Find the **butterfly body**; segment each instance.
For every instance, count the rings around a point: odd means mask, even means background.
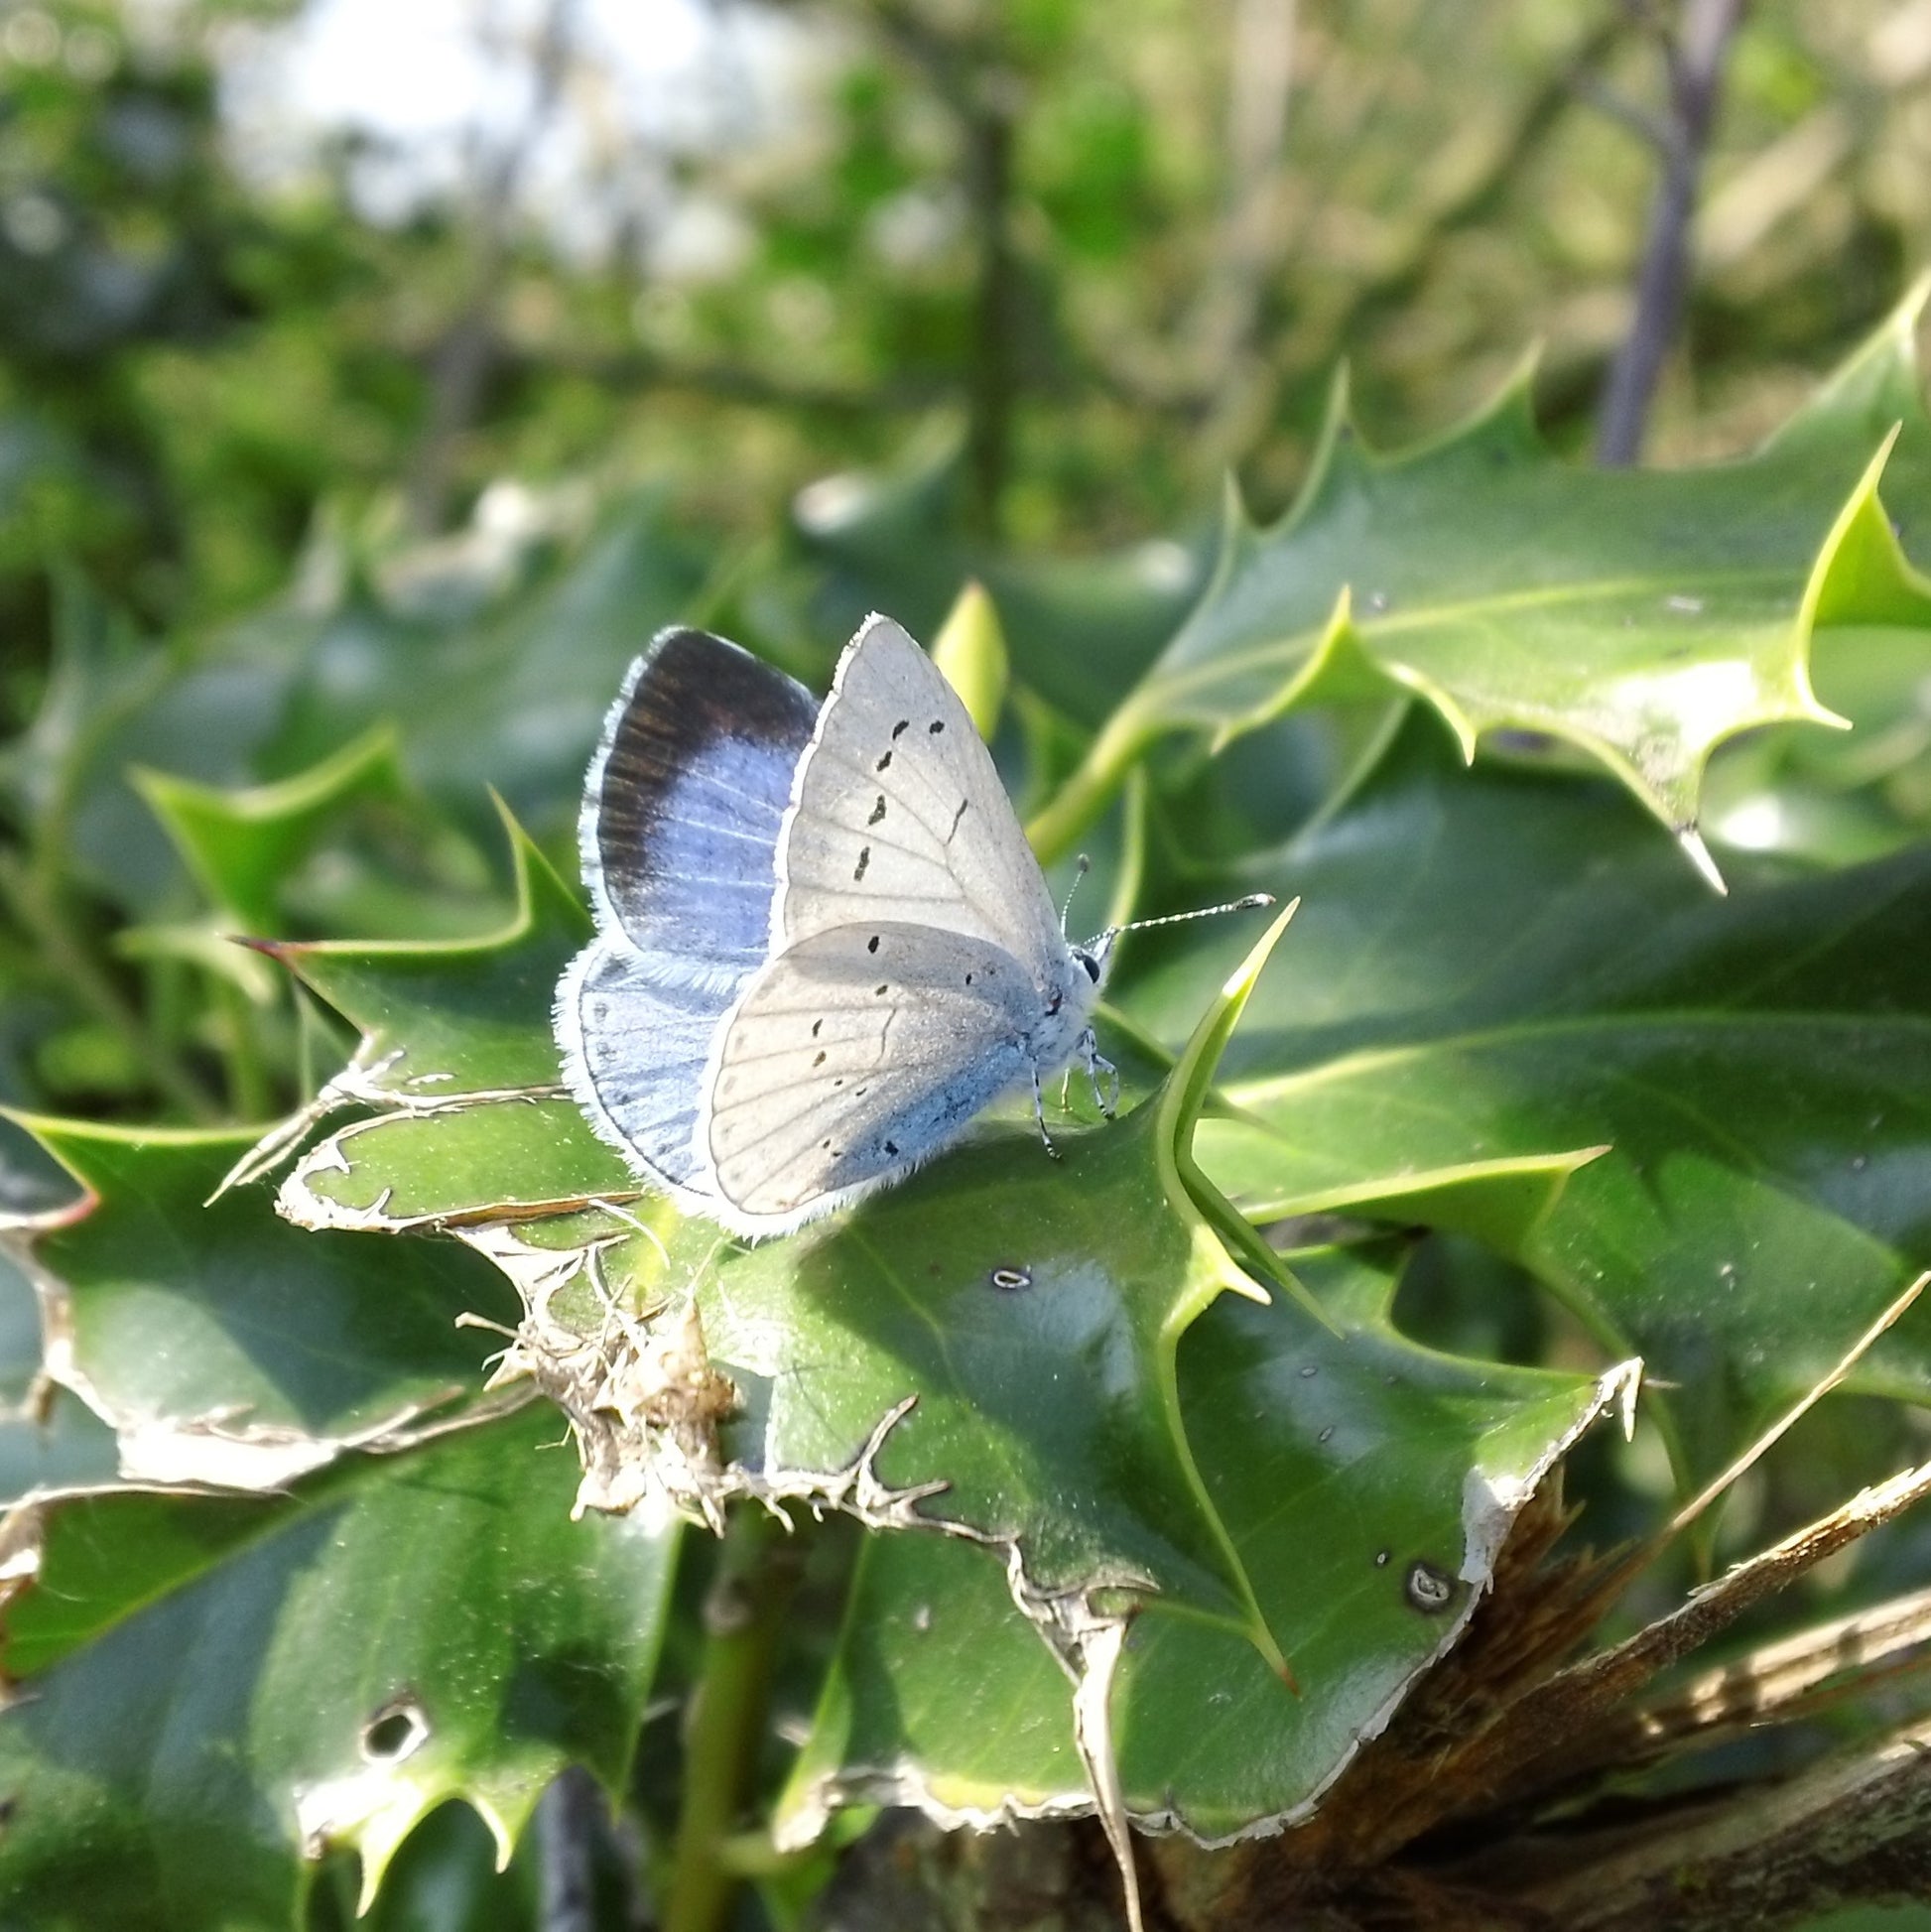
[[[1091,1019],[1110,943],[1070,944],[982,741],[946,680],[896,623],[873,616],[845,650],[825,705],[726,642],[690,630],[665,633],[632,671],[590,768],[580,837],[599,932],[558,988],[557,1031],[569,1085],[600,1133],[684,1208],[748,1236],[785,1232],[897,1180],[952,1143],[988,1101],[1094,1052]]]

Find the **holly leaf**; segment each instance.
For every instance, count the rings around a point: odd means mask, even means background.
[[[1344,812],[1221,883],[1304,893],[1305,910],[1228,1050],[1223,1077],[1229,1111],[1205,1121],[1195,1147],[1204,1169],[1251,1221],[1336,1210],[1407,1224],[1416,1173],[1601,1146],[1541,1213],[1471,1229],[1524,1262],[1588,1324],[1609,1357],[1642,1356],[1686,1478],[1721,1467],[1768,1420],[1818,1382],[1931,1257],[1924,1208],[1931,1190],[1931,1012],[1918,963],[1931,943],[1931,856],[1922,848],[1819,878],[1742,875],[1730,902],[1705,894],[1612,792],[1571,780],[1496,769],[1456,777],[1437,733],[1418,718]],[[1182,1037],[1209,977],[1201,962],[1147,934],[1114,995],[1156,1037]],[[1860,1385],[1922,1401],[1931,1393],[1931,1329],[1914,1314],[1879,1344],[1859,1372]]]
[[[435,1805],[459,1797],[483,1816],[504,1863],[543,1788],[568,1761],[587,1764],[612,1795],[622,1788],[661,1632],[674,1539],[628,1518],[570,1519],[575,1470],[553,1453],[554,1422],[536,1409],[391,1456],[352,1456],[276,1496],[220,1497],[118,1491],[42,1505],[35,1572],[0,1611],[0,1668],[23,1691],[0,1717],[0,1795],[9,1823],[0,1845],[0,1918],[23,1925],[196,1932],[207,1926],[285,1928],[296,1921],[318,1861],[336,1848],[360,1853],[365,1909],[403,1838]]]
[[[1180,1348],[1178,1382],[1188,1442],[1270,1629],[1293,1664],[1292,1688],[1237,1634],[1193,1617],[1144,1614],[1133,1623],[1109,1702],[1126,1812],[1139,1823],[1213,1838],[1300,1817],[1390,1716],[1408,1685],[1456,1640],[1490,1578],[1495,1553],[1514,1515],[1563,1450],[1604,1408],[1633,1389],[1627,1372],[1600,1378],[1455,1359],[1408,1342],[1389,1320],[1399,1250],[1296,1256],[1335,1328],[1329,1332],[1284,1306],[1223,1297],[1194,1326]],[[980,1824],[1091,1810],[1070,1714],[1055,1710],[1057,1667],[1014,1614],[1003,1572],[982,1553],[929,1538],[892,1536],[868,1543],[832,1669],[776,1817],[781,1840],[809,1840],[837,1805],[864,1802],[912,1803],[943,1822]]]
[[[1057,853],[1157,737],[1192,730],[1221,745],[1299,705],[1323,699],[1411,692],[1437,710],[1470,760],[1480,741],[1500,732],[1536,733],[1576,748],[1615,777],[1713,872],[1697,832],[1701,778],[1713,747],[1741,731],[1780,720],[1835,721],[1812,696],[1808,665],[1813,633],[1830,628],[1931,630],[1931,586],[1907,564],[1875,494],[1894,433],[1902,426],[1897,488],[1913,497],[1931,464],[1931,427],[1919,398],[1910,327],[1926,297],[1922,286],[1787,432],[1744,460],[1677,471],[1592,468],[1558,459],[1534,430],[1526,369],[1474,418],[1436,444],[1391,457],[1370,451],[1350,416],[1343,384],[1301,499],[1277,527],[1258,531],[1234,503],[1217,575],[1198,607],[1095,741],[1087,763],[1033,828],[1036,844]],[[1897,415],[1873,424],[1878,403]]]
[[[402,782],[394,730],[380,725],[306,772],[271,785],[227,790],[150,770],[135,773],[135,781],[213,909],[248,933],[267,934],[284,929],[282,883],[346,808],[363,797],[396,797]]]
[[[329,1460],[350,1442],[381,1437],[433,1408],[473,1398],[490,1345],[484,1335],[454,1326],[461,1313],[512,1314],[499,1282],[459,1247],[423,1243],[401,1250],[348,1234],[318,1238],[274,1217],[260,1192],[232,1191],[208,1200],[254,1137],[251,1132],[137,1130],[39,1118],[29,1124],[83,1191],[68,1207],[13,1224],[6,1238],[37,1281],[56,1343],[48,1362],[50,1375],[115,1431],[121,1475],[130,1480],[267,1488]]]
[[[1058,1132],[1059,1161],[1048,1160],[1025,1111],[993,1115],[968,1145],[884,1195],[787,1240],[745,1247],[648,1198],[603,1199],[602,1155],[570,1179],[549,1098],[482,1086],[483,1068],[510,1064],[501,1030],[514,1004],[512,957],[554,974],[568,950],[533,922],[469,957],[479,987],[425,1031],[437,1050],[418,1053],[405,1015],[431,970],[391,949],[364,953],[334,990],[372,1027],[360,1065],[397,1060],[380,1108],[307,1154],[283,1186],[284,1212],[330,1226],[351,1213],[398,1231],[446,1225],[505,1268],[526,1307],[502,1373],[528,1372],[571,1413],[588,1463],[579,1501],[618,1507],[657,1487],[706,1512],[733,1494],[843,1509],[887,1536],[971,1545],[1044,1663],[1052,1703],[1026,1737],[1068,1736],[1066,1675],[1099,1680],[1079,1759],[1091,1773],[1108,1706],[1094,1638],[1134,1604],[1181,1634],[1161,1640],[1159,1671],[1113,1721],[1175,1729],[1210,1681],[1247,1680],[1303,1749],[1273,1743],[1266,1776],[1246,1776],[1257,1759],[1213,1756],[1188,1807],[1214,1831],[1251,1789],[1240,1824],[1293,1811],[1325,1783],[1457,1627],[1485,1577],[1494,1534],[1562,1447],[1610,1397],[1597,1378],[1455,1369],[1449,1394],[1486,1390],[1449,1422],[1434,1358],[1394,1336],[1381,1298],[1332,1298],[1354,1312],[1337,1336],[1292,1303],[1292,1281],[1188,1156],[1214,1068],[1282,920],[1240,972],[1203,995],[1204,1017],[1163,1082],[1121,1120]],[[1285,1374],[1304,1412],[1316,1377],[1325,1399],[1298,1452],[1281,1388],[1245,1388],[1238,1413],[1262,1418],[1245,1449],[1202,1413],[1181,1366],[1198,1352],[1186,1339],[1228,1286],[1257,1296],[1256,1270],[1278,1301],[1244,1358],[1253,1375]],[[1413,1198],[1493,1195],[1509,1227],[1534,1219],[1576,1163],[1565,1155],[1533,1166],[1413,1177]],[[1335,1605],[1303,1591],[1279,1550],[1328,1543]],[[1284,1638],[1322,1660],[1313,1721],[1285,1688]],[[817,1818],[856,1786],[839,1763],[799,1785],[798,1817]],[[1335,1493],[1378,1464],[1374,1500],[1337,1537]],[[1038,1766],[1014,1761],[992,1809],[1030,1806]],[[1277,1506],[1305,1490],[1306,1522],[1282,1543]],[[693,1321],[703,1353],[671,1356],[677,1320]],[[547,1037],[547,1003],[527,996],[521,1023]],[[413,1096],[426,1070],[447,1076],[427,1111]],[[1495,1523],[1475,1524],[1470,1495],[1494,1491]],[[1150,1818],[1163,1801],[1144,1781],[1127,1798]],[[1257,1441],[1262,1488],[1241,1484]],[[1195,1455],[1202,1431],[1216,1446],[1212,1472]],[[330,949],[313,986],[347,956]]]

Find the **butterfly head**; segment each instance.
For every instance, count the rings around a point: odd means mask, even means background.
[[[1118,934],[1117,930],[1109,929],[1083,943],[1071,944],[1069,950],[1074,961],[1086,973],[1095,990],[1103,980]]]
[[[1073,942],[1067,932],[1067,923],[1074,897],[1091,868],[1091,857],[1084,852],[1079,855],[1074,880],[1061,909],[1060,920],[1061,935],[1066,941],[1070,958],[1086,973],[1085,981],[1075,980],[1073,990],[1089,999],[1094,996],[1103,979],[1120,928],[1110,928],[1083,943]]]

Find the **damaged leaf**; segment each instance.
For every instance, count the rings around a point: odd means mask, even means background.
[[[527,1310],[504,1372],[529,1374],[570,1413],[587,1467],[579,1504],[625,1507],[658,1489],[708,1515],[729,1494],[843,1508],[896,1541],[946,1529],[998,1589],[997,1618],[1038,1648],[1015,1678],[1050,1686],[1051,1708],[1016,1715],[1027,1749],[1058,1735],[1045,1767],[1021,1754],[984,1808],[1091,1803],[1095,1739],[1074,1724],[1066,1681],[1098,1676],[1086,1726],[1132,1725],[1121,1746],[1127,1809],[1220,1834],[1290,1814],[1326,1784],[1467,1617],[1501,1530],[1537,1476],[1610,1396],[1595,1377],[1446,1366],[1386,1325],[1387,1275],[1322,1303],[1339,1335],[1293,1303],[1296,1286],[1187,1155],[1213,1068],[1280,925],[1218,997],[1202,988],[1203,1021],[1161,1090],[1116,1122],[1059,1132],[1060,1161],[1047,1161],[1029,1120],[994,1116],[970,1144],[879,1198],[788,1240],[746,1247],[646,1198],[597,1201],[601,1160],[570,1176],[574,1142],[540,1093],[461,1097],[481,1081],[448,1017],[439,1036],[446,1099],[390,1107],[338,1132],[299,1163],[282,1192],[289,1211],[316,1224],[361,1212],[394,1228],[449,1225],[516,1280]],[[1414,1203],[1470,1192],[1512,1229],[1535,1220],[1582,1157],[1565,1155],[1500,1169],[1405,1177]],[[1219,1731],[1187,1787],[1165,1797],[1152,1769],[1213,1684],[1236,1681],[1257,1724],[1244,1742]],[[1278,1292],[1252,1334],[1223,1315],[1213,1332],[1244,1336],[1246,1387],[1206,1343],[1182,1343],[1226,1286],[1261,1295],[1223,1239]],[[792,1809],[795,1836],[865,1782],[809,1748]],[[892,1748],[941,1809],[973,1810],[943,1745]],[[700,1373],[667,1370],[672,1312],[686,1306],[727,1397],[711,1402]],[[1120,1671],[1139,1689],[1109,1701],[1094,1644],[1132,1605],[1142,1611]],[[354,998],[393,1028],[388,952],[357,963]],[[430,1069],[404,1028],[365,1043],[361,1064]],[[543,955],[528,928],[487,957],[489,984],[511,986],[504,952]],[[1317,1669],[1297,1698],[1283,1680],[1305,1641]],[[1313,1542],[1325,1548],[1321,1590],[1304,1589]],[[1375,1467],[1373,1501],[1337,1503]],[[860,1702],[846,1709],[860,1730],[889,1716]],[[1358,1527],[1336,1538],[1337,1506]],[[1252,1423],[1227,1433],[1220,1409]]]
[[[11,1925],[196,1932],[208,1926],[285,1927],[295,1922],[318,1859],[332,1849],[360,1852],[365,1908],[402,1838],[435,1805],[458,1797],[481,1813],[504,1861],[543,1789],[567,1761],[587,1764],[611,1793],[625,1776],[660,1636],[675,1539],[632,1518],[569,1519],[575,1469],[552,1452],[554,1420],[534,1409],[395,1456],[351,1456],[277,1496],[224,1498],[121,1491],[48,1503],[36,1521],[40,1567],[0,1611],[0,1668],[29,1691],[0,1716],[0,1918]]]
[[[142,1131],[35,1118],[34,1131],[85,1191],[70,1207],[14,1226],[10,1237],[41,1293],[53,1377],[115,1429],[122,1477],[145,1481],[202,1481],[247,1488],[275,1485],[333,1457],[346,1441],[376,1436],[430,1409],[473,1400],[489,1343],[453,1326],[465,1309],[508,1315],[502,1286],[467,1253],[440,1243],[374,1249],[367,1236],[307,1234],[275,1217],[259,1191],[210,1196],[254,1136],[246,1131]]]
[[[1389,1718],[1407,1685],[1456,1639],[1487,1583],[1502,1536],[1544,1473],[1590,1421],[1628,1392],[1628,1380],[1514,1368],[1439,1355],[1400,1337],[1388,1318],[1399,1258],[1386,1248],[1295,1257],[1338,1333],[1329,1333],[1288,1306],[1222,1297],[1181,1344],[1178,1382],[1189,1445],[1274,1637],[1293,1663],[1293,1688],[1248,1643],[1196,1617],[1143,1613],[1132,1623],[1110,1699],[1124,1804],[1134,1820],[1218,1839],[1300,1816]],[[835,1804],[901,1801],[957,1823],[1089,1810],[1068,1719],[1050,1716],[1054,1672],[1015,1616],[999,1569],[980,1552],[900,1536],[868,1544],[832,1672],[779,1813],[781,1837],[809,1838]],[[957,1694],[963,1673],[984,1689],[969,1701]]]

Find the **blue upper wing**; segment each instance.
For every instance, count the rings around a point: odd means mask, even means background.
[[[806,689],[724,640],[693,629],[663,632],[632,669],[590,767],[579,831],[583,872],[595,909],[599,936],[568,971],[559,991],[556,1028],[569,1086],[605,1138],[660,1183],[708,1193],[692,1140],[708,1042],[717,1022],[767,956],[778,837],[798,761],[812,736],[818,706]]]

